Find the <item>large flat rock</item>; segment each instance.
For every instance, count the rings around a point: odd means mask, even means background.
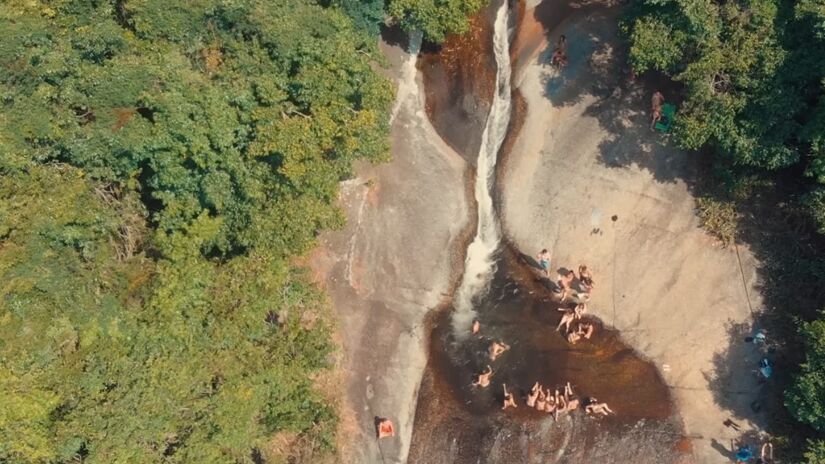
[[[323,234],[321,247],[314,256],[313,267],[322,276],[339,321],[338,331],[344,350],[342,366],[346,374],[346,392],[343,424],[344,460],[354,463],[405,463],[409,447],[418,388],[426,361],[426,334],[423,325],[424,316],[446,298],[460,262],[452,251],[462,252],[460,237],[467,227],[469,215],[466,191],[466,163],[439,138],[426,117],[420,79],[413,58],[396,47],[384,45],[384,50],[393,65],[389,71],[398,84],[398,100],[394,112],[392,130],[392,161],[386,164],[358,166],[356,178],[343,184],[340,202],[349,222],[344,230]],[[375,417],[386,417],[395,422],[397,437],[378,441],[375,436]]]
[[[523,53],[531,58],[521,63],[516,84],[529,107],[520,133],[500,170],[500,199],[503,225],[507,235],[522,252],[534,256],[542,247],[551,249],[554,268],[588,265],[595,274],[596,286],[590,307],[597,316],[620,330],[627,342],[658,365],[675,398],[697,463],[727,462],[724,449],[739,433],[722,425],[731,417],[746,431],[760,422],[749,406],[759,393],[754,371],[760,355],[742,340],[751,321],[751,308],[758,310],[761,298],[756,290],[756,262],[746,248],[723,249],[699,227],[690,186],[695,173],[692,155],[672,148],[661,135],[650,130],[647,109],[653,89],[627,84],[620,54],[616,8],[606,7],[575,12],[548,34],[554,39],[562,33],[568,36],[570,64],[560,73],[548,65],[550,51],[544,37],[520,37],[535,53]],[[524,21],[537,21],[528,10]]]

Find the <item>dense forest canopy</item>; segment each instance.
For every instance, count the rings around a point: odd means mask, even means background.
[[[781,187],[783,192],[790,192],[790,201],[777,206],[791,212],[799,205],[816,226],[820,234],[825,234],[825,2],[821,0],[748,0],[740,3],[708,0],[645,0],[632,3],[623,27],[630,42],[630,63],[635,72],[661,71],[682,86],[673,139],[680,147],[714,153],[718,184],[722,184],[736,202],[748,201],[747,185],[756,182]],[[799,248],[792,243],[774,243],[774,258],[784,253],[784,258],[763,264],[773,270],[769,280],[785,283],[789,290],[771,290],[783,294],[781,314],[767,316],[786,320],[799,314],[799,346],[806,351],[796,379],[785,394],[785,406],[797,420],[813,429],[813,434],[784,431],[782,439],[791,442],[806,434],[817,437],[807,443],[807,452],[797,457],[811,463],[825,463],[825,314],[806,322],[798,312],[809,303],[822,310],[825,261],[812,253],[813,248],[801,243],[801,237],[786,237],[784,241],[800,240]],[[813,296],[815,301],[802,303],[792,292]],[[788,453],[797,453],[801,447],[792,446]]]
[[[430,41],[461,30],[480,1],[417,2],[277,0],[79,0],[29,1],[7,0],[0,9],[0,459],[10,463],[113,462],[283,462],[289,457],[310,459],[334,447],[335,393],[320,388],[333,350],[324,297],[291,259],[309,250],[320,230],[340,225],[343,219],[335,205],[338,183],[349,176],[354,159],[377,161],[388,159],[389,108],[394,94],[390,82],[377,71],[377,33],[381,24],[395,21],[408,28],[423,28]]]

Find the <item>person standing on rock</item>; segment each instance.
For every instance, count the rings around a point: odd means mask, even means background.
[[[502,384],[504,393],[503,405],[502,410],[506,410],[509,407],[517,408],[517,404],[516,404],[512,393],[507,391],[506,384]]]
[[[580,286],[583,291],[587,293],[591,293],[594,286],[594,283],[592,275],[586,265],[583,264],[579,266],[579,278]]]
[[[661,92],[657,91],[653,95],[651,101],[651,109],[652,119],[650,127],[652,129],[654,129],[656,123],[661,120],[662,116],[662,106],[665,100]]]
[[[537,256],[537,260],[541,268],[544,272],[549,279],[550,274],[550,270],[551,256],[550,252],[546,249],[542,249],[540,253]]]

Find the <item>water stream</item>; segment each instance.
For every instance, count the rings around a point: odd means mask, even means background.
[[[495,168],[499,150],[506,135],[511,113],[511,90],[510,79],[511,69],[509,51],[509,10],[507,1],[503,1],[496,15],[494,27],[494,52],[497,66],[496,77],[496,87],[491,107],[483,133],[478,159],[474,194],[477,205],[477,228],[475,237],[467,249],[463,277],[455,296],[453,318],[454,333],[459,338],[466,334],[476,316],[474,301],[478,295],[482,295],[487,290],[495,268],[495,256],[501,240],[501,233],[491,193],[494,183]]]

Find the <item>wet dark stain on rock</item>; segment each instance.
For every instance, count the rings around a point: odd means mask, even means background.
[[[681,426],[669,390],[653,364],[641,357],[622,341],[617,331],[588,316],[597,325],[593,339],[570,345],[556,329],[561,314],[545,279],[541,279],[531,264],[509,249],[502,252],[489,292],[475,305],[482,329],[478,336],[457,337],[452,333],[451,308],[433,314],[429,363],[420,388],[409,461],[413,463],[604,462],[655,462],[660,463],[677,462],[685,449]],[[524,401],[527,390],[537,381],[549,388],[562,387],[568,380],[581,400],[595,396],[618,413],[608,417],[587,417],[580,411],[554,422],[552,415],[528,408]],[[494,370],[491,386],[482,389],[470,385],[475,374],[482,371],[488,363]],[[502,340],[512,348],[492,363],[487,356],[487,349],[492,340]],[[519,408],[501,411],[503,382],[514,392]]]
[[[475,164],[486,119],[492,102],[495,85],[496,65],[493,50],[493,25],[498,2],[492,2],[472,17],[469,31],[461,35],[450,35],[440,47],[425,47],[418,62],[423,77],[427,114],[435,129],[446,142],[471,164]]]

